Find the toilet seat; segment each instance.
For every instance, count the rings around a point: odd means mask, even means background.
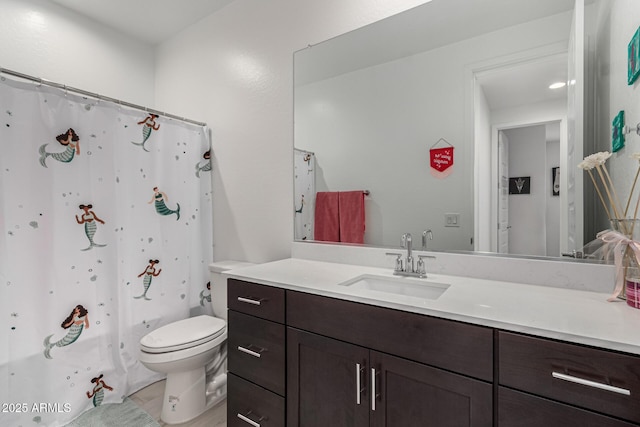
[[[161,327],[149,333],[140,340],[141,351],[148,353],[167,353],[196,347],[216,339],[226,332],[226,322],[222,319],[206,315],[202,315],[174,322]]]

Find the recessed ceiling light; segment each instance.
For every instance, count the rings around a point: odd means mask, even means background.
[[[558,89],[563,87],[567,85],[566,84],[565,82],[557,82],[552,84],[548,87],[551,89]]]
[[[557,82],[550,85],[549,84],[549,89],[560,89],[561,87],[565,87],[567,84],[564,82]]]

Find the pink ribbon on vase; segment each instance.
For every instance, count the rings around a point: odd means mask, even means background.
[[[608,252],[613,245],[614,262],[616,267],[616,285],[613,293],[606,301],[615,301],[624,287],[625,276],[623,272],[624,267],[622,263],[627,247],[631,248],[639,265],[640,265],[640,242],[634,241],[618,231],[609,230],[605,230],[598,233],[596,237],[601,240],[606,246]],[[605,259],[609,257],[605,252]]]

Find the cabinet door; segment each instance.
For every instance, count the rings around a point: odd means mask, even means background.
[[[372,351],[370,358],[372,368],[376,371],[374,380],[376,403],[371,412],[371,427],[466,427],[491,427],[493,418],[492,397],[492,388],[491,384],[407,360]]]
[[[365,348],[287,327],[287,427],[366,427],[369,423],[369,404],[366,384],[369,377],[367,372],[369,351]]]

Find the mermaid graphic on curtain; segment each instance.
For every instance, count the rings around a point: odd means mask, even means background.
[[[90,382],[97,384],[93,388],[91,392],[88,391],[86,392],[87,398],[92,398],[92,400],[94,407],[99,407],[104,399],[104,390],[113,391],[113,388],[107,385],[102,379],[104,375],[100,374],[98,377],[94,377]]]
[[[142,295],[134,297],[136,299],[144,298],[146,300],[152,300],[146,296],[151,284],[153,278],[158,276],[162,272],[161,268],[156,271],[155,266],[161,261],[157,260],[150,259],[148,264],[144,271],[137,276],[139,278],[144,275],[143,282],[144,291]]]
[[[177,205],[176,210],[171,210],[166,206],[165,201],[168,201],[168,196],[163,192],[158,189],[158,187],[153,187],[154,194],[148,204],[154,203],[155,208],[157,213],[164,216],[176,214],[176,220],[180,220],[180,206],[177,202],[176,205]]]
[[[0,413],[0,425],[38,425],[42,427],[62,427],[85,411],[107,403],[119,403],[128,395],[162,378],[160,374],[145,369],[136,359],[141,335],[192,313],[206,314],[199,294],[209,277],[207,265],[212,261],[212,217],[211,180],[202,178],[210,169],[210,144],[207,128],[149,114],[142,122],[139,111],[102,100],[98,102],[44,85],[39,86],[1,78],[0,89],[0,140],[4,144],[0,163],[0,187],[13,190],[0,192],[0,276],[2,280],[0,327],[7,332],[0,353],[0,402],[62,402],[70,410],[63,413]],[[176,220],[149,221],[155,215]],[[150,260],[143,271],[138,259]],[[151,211],[146,195],[152,187]],[[44,377],[47,387],[35,387]],[[36,260],[38,268],[24,268]],[[146,154],[140,156],[140,145]],[[189,220],[179,221],[184,214]]]
[[[52,359],[51,353],[52,347],[65,347],[75,342],[80,336],[85,327],[89,329],[88,311],[81,305],[77,305],[71,312],[69,316],[62,322],[61,327],[66,330],[68,330],[67,334],[62,338],[54,343],[50,343],[51,338],[54,334],[47,336],[44,340],[44,356],[48,359]]]
[[[66,149],[61,152],[47,152],[46,148],[48,144],[41,145],[39,149],[40,159],[40,163],[43,167],[47,167],[46,163],[46,159],[50,157],[62,163],[68,163],[72,161],[76,155],[80,155],[80,141],[79,137],[71,127],[65,133],[58,135],[55,139]]]
[[[201,172],[208,172],[212,170],[211,157],[211,150],[207,150],[203,155],[204,162],[200,162],[196,164],[196,168],[195,166],[196,171],[195,173],[198,178],[200,177]]]
[[[139,143],[132,141],[132,144],[140,146],[144,149],[143,150],[148,152],[150,151],[146,149],[145,144],[150,137],[152,132],[159,130],[160,126],[156,121],[159,116],[155,114],[149,114],[146,118],[136,123],[139,125],[143,125],[142,130],[143,140]]]
[[[103,247],[107,244],[98,244],[93,241],[93,236],[95,235],[97,228],[96,222],[99,222],[101,224],[105,224],[105,222],[97,216],[93,210],[90,210],[94,207],[90,204],[86,205],[82,204],[78,207],[84,212],[81,217],[75,216],[77,223],[81,225],[84,224],[85,234],[89,241],[90,246],[81,251],[86,251],[91,249],[95,247]]]

